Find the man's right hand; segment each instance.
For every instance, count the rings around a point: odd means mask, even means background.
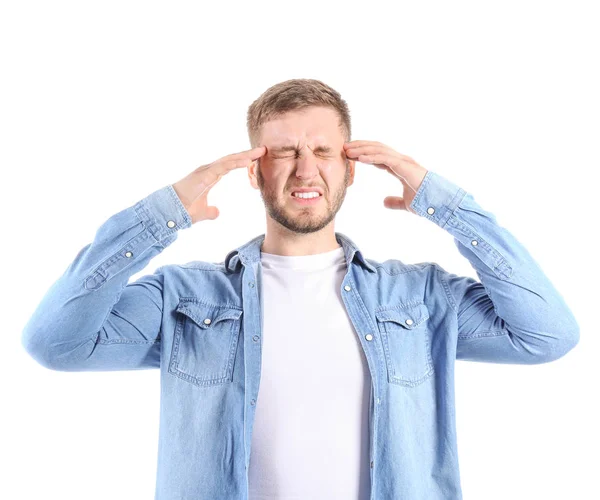
[[[189,214],[193,223],[207,219],[215,220],[219,215],[219,209],[214,206],[208,206],[207,195],[211,187],[219,181],[222,177],[233,169],[249,167],[252,162],[265,155],[266,151],[265,145],[253,149],[223,157],[209,164],[199,167],[182,179],[172,185],[176,193]]]

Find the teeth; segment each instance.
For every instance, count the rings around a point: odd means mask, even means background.
[[[320,196],[321,195],[317,192],[309,192],[305,193],[293,193],[293,196],[300,198],[312,198]]]

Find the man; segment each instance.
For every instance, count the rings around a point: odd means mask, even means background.
[[[454,359],[500,363],[533,364],[557,360],[578,344],[579,327],[570,309],[526,249],[464,190],[380,142],[351,139],[348,107],[337,92],[318,80],[299,79],[276,84],[259,97],[248,109],[248,130],[252,149],[203,165],[173,185],[166,186],[109,218],[47,293],[23,331],[22,345],[42,365],[61,372],[161,368],[161,404],[156,499],[368,499],[436,500],[461,499],[454,414]],[[449,273],[436,263],[406,264],[394,258],[381,263],[365,257],[350,237],[334,231],[334,219],[353,180],[356,160],[388,171],[404,195],[385,198],[386,208],[407,210],[451,233],[460,253],[471,263],[481,281]],[[210,187],[235,168],[247,168],[251,186],[260,190],[266,209],[267,231],[230,252],[221,263],[196,261],[182,265],[166,265],[130,284],[127,280],[176,239],[179,231],[199,221],[218,218],[218,208],[207,204]]]

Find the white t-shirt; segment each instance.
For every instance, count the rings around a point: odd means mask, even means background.
[[[253,430],[249,471],[249,500],[255,500],[367,500],[370,494],[369,431],[368,415],[371,379],[365,356],[341,297],[341,284],[347,271],[343,247],[315,255],[283,256],[261,252],[262,274],[261,303],[263,318],[261,376]]]

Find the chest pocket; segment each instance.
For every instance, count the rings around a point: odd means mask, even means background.
[[[242,309],[218,306],[206,304],[193,299],[180,299],[176,312],[177,316],[169,368],[169,372],[189,382],[200,386],[217,385],[231,382],[233,378],[233,370],[240,334]]]
[[[384,350],[389,382],[409,387],[415,387],[427,380],[435,372],[431,356],[429,318],[428,308],[423,302],[375,311],[376,319]]]

